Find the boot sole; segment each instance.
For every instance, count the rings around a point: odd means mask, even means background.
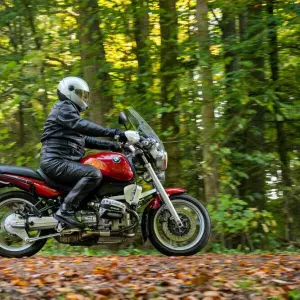
[[[55,213],[54,215],[53,213],[53,217],[60,222],[65,223],[68,229],[69,228],[78,228],[82,229],[86,227],[85,226],[83,223],[73,223],[61,216],[59,216]]]

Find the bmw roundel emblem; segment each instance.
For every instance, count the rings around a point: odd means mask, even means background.
[[[113,162],[116,163],[120,163],[121,160],[120,157],[115,156],[115,157],[112,158]]]

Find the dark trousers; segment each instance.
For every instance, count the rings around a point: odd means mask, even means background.
[[[41,168],[44,173],[51,179],[61,184],[65,184],[70,186],[74,186],[72,190],[68,194],[65,198],[64,201],[68,207],[72,207],[74,209],[78,208],[80,202],[86,198],[90,192],[96,188],[100,183],[102,179],[102,175],[100,171],[96,168],[90,165],[82,164],[72,161],[64,159],[54,158],[48,158],[41,161]]]

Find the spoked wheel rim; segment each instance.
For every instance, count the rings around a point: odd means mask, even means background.
[[[190,249],[199,243],[205,231],[205,225],[204,216],[200,208],[194,204],[186,200],[182,199],[174,199],[172,203],[179,216],[181,220],[184,225],[180,230],[176,225],[174,221],[172,221],[171,215],[165,205],[161,206],[156,213],[154,219],[154,232],[157,238],[161,244],[170,249],[178,251],[182,251]]]
[[[13,252],[21,251],[29,248],[33,243],[29,243],[24,241],[23,239],[16,235],[8,232],[7,225],[6,221],[17,215],[17,211],[23,211],[26,209],[30,209],[33,205],[28,201],[24,199],[18,198],[11,198],[0,203],[0,247],[6,250]],[[26,232],[30,238],[34,237],[38,237],[40,234],[42,232],[37,230],[35,231]]]

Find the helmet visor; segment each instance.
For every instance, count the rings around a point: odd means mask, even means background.
[[[89,100],[90,92],[82,90],[83,89],[75,89],[75,94],[82,100],[87,104],[88,104]]]

